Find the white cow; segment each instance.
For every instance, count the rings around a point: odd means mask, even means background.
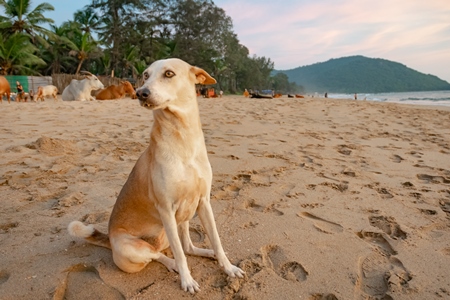
[[[73,79],[69,85],[65,88],[62,94],[62,100],[77,100],[82,101],[95,100],[95,98],[91,96],[91,90],[104,89],[104,86],[98,78],[94,75],[88,72],[83,72],[87,74],[83,80],[79,80]]]
[[[44,101],[46,96],[53,96],[53,97],[56,102],[57,98],[56,96],[58,92],[58,91],[57,87],[53,85],[47,85],[45,86],[40,86],[38,87],[36,96],[35,101],[39,101],[39,99],[42,101]]]

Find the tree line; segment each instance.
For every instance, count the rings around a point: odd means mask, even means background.
[[[359,55],[332,59],[327,61],[280,72],[282,72],[287,75],[290,80],[297,82],[301,82],[307,92],[312,93],[317,92],[322,93],[326,92],[339,93],[372,93],[395,92],[422,91],[450,90],[450,84],[447,82],[429,74],[424,74],[410,68],[400,63],[379,58],[370,58]]]
[[[172,57],[177,57],[206,70],[219,82],[217,88],[230,93],[238,93],[246,89],[272,89],[284,93],[294,93],[299,91],[299,87],[294,83],[290,83],[287,76],[283,74],[272,75],[274,64],[270,58],[249,55],[249,49],[242,45],[234,32],[231,18],[211,0],[92,0],[90,4],[75,12],[72,19],[65,22],[59,26],[55,25],[53,20],[44,16],[48,12],[54,10],[53,6],[45,2],[33,8],[30,0],[0,0],[0,5],[4,10],[4,15],[0,15],[0,75],[50,75],[56,73],[78,74],[83,69],[95,74],[106,75],[135,80],[139,79],[146,67],[156,60]]]

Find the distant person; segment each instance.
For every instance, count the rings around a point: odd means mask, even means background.
[[[328,97],[327,91],[324,96],[325,98],[329,98]]]
[[[220,90],[219,95],[220,98],[222,98],[223,94],[223,92],[224,91]]]
[[[200,93],[201,91],[201,95],[205,98],[207,97],[207,93],[208,91],[206,87],[202,87],[204,88],[201,88]]]
[[[354,99],[357,100],[357,93],[354,94]]]
[[[17,97],[17,101],[20,102],[24,97],[24,90],[22,85],[21,85],[19,81],[16,81]]]
[[[34,101],[34,93],[32,89],[29,90],[30,101]]]

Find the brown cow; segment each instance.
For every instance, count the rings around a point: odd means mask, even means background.
[[[3,102],[3,95],[7,94],[6,95],[8,102],[9,104],[10,102],[10,96],[11,90],[9,82],[7,81],[5,77],[1,76],[0,77],[0,102]]]
[[[125,93],[130,95],[132,99],[136,99],[136,94],[134,89],[129,81],[120,81],[122,82],[118,85],[112,85],[102,90],[96,95],[96,99],[99,100],[105,100],[120,99],[124,97],[125,97]]]

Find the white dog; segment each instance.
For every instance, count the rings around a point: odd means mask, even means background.
[[[168,59],[155,62],[143,72],[145,83],[136,93],[142,106],[153,110],[154,122],[150,137],[150,145],[138,160],[121,191],[113,209],[109,223],[109,236],[98,231],[92,225],[86,226],[78,221],[71,222],[68,229],[71,235],[84,238],[89,242],[112,249],[114,261],[119,268],[126,272],[139,272],[152,260],[160,261],[171,271],[177,271],[180,275],[182,289],[194,293],[200,290],[198,284],[192,277],[189,271],[185,254],[209,257],[215,257],[230,277],[243,277],[244,271],[230,263],[224,252],[219,237],[210,203],[212,172],[208,158],[199,116],[195,84],[213,84],[217,82],[207,72],[178,59]],[[189,237],[189,221],[197,211],[212,246],[213,250],[196,248]],[[175,259],[169,258],[160,252],[170,246]]]

